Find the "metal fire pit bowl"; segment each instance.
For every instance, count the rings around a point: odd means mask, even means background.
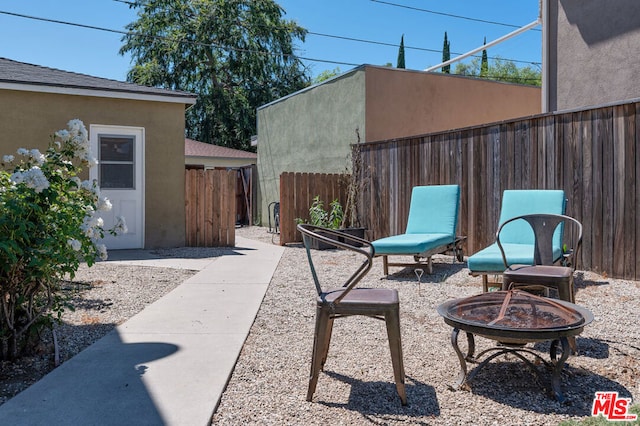
[[[571,351],[569,341],[582,332],[584,327],[593,321],[593,315],[589,310],[569,302],[537,296],[523,291],[511,290],[485,293],[466,298],[450,300],[437,307],[439,313],[447,324],[453,327],[451,342],[460,362],[461,370],[455,388],[459,389],[468,383],[489,362],[500,355],[513,354],[523,361],[536,374],[542,374],[524,354],[528,354],[534,357],[534,361],[542,361],[552,372],[550,391],[558,401],[565,401],[560,386],[560,373]],[[546,361],[536,353],[523,347],[529,342],[551,341],[550,350],[551,362]],[[482,351],[476,356],[474,335],[498,341],[501,345]],[[458,335],[461,330],[465,332],[467,337],[467,352],[464,356],[458,344]],[[467,372],[467,361],[480,364],[470,373]],[[562,354],[558,359],[559,348]]]

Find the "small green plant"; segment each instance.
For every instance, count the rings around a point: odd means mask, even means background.
[[[342,225],[344,214],[343,208],[337,198],[330,203],[330,206],[329,210],[325,210],[323,202],[318,195],[314,197],[311,207],[309,209],[309,221],[300,218],[296,219],[296,223],[309,223],[313,225],[331,229],[339,229]]]

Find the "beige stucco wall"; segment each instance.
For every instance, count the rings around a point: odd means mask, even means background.
[[[348,164],[350,145],[358,141],[357,131],[364,138],[365,108],[365,80],[364,70],[360,69],[307,89],[258,109],[258,169],[260,218],[263,225],[268,223],[268,203],[279,200],[279,177],[282,172],[314,172],[337,173],[344,172]]]
[[[626,100],[636,99],[640,97],[640,87],[637,83],[637,76],[640,69],[640,0],[548,0],[549,15],[544,19],[548,29],[548,54],[546,59],[549,67],[548,80],[548,105],[549,111],[572,109],[588,106],[594,106]]]
[[[65,128],[68,121],[74,118],[80,118],[88,129],[91,124],[145,127],[145,248],[183,246],[185,241],[184,174],[184,104],[116,99],[71,95],[51,94],[23,91],[0,90],[0,155],[14,153],[18,147],[45,149],[53,132]]]
[[[370,66],[366,68],[366,141],[376,141],[431,133],[537,114],[541,112],[541,89],[537,87],[503,83],[451,75]]]

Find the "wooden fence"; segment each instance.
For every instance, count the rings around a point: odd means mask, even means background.
[[[186,245],[192,247],[235,247],[236,199],[237,170],[185,170],[185,205],[186,227]]]
[[[346,199],[348,175],[336,174],[318,174],[285,172],[280,175],[280,241],[281,245],[288,243],[302,241],[302,237],[296,228],[296,218],[307,220],[309,216],[309,209],[315,196],[319,196],[327,209],[330,202],[337,198],[344,207]]]
[[[567,197],[567,214],[583,222],[584,232],[579,267],[621,278],[640,280],[640,218],[640,187],[637,183],[640,176],[640,103],[625,103],[617,105],[557,114],[547,114],[516,120],[405,139],[362,144],[358,146],[362,162],[360,179],[366,179],[360,199],[361,222],[368,228],[367,238],[374,239],[403,232],[406,225],[411,189],[415,185],[442,184],[459,184],[461,188],[459,234],[468,236],[464,254],[472,254],[494,241],[503,189],[563,189]]]

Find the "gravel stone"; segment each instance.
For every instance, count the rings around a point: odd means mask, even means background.
[[[306,397],[315,319],[315,292],[304,248],[299,244],[290,244],[285,250],[212,421],[221,425],[346,425],[363,424],[496,425],[501,424],[556,425],[563,420],[589,417],[595,391],[616,391],[638,403],[640,391],[640,283],[580,271],[576,273],[576,302],[594,312],[595,319],[577,339],[581,355],[569,357],[561,379],[567,403],[558,403],[542,388],[551,374],[540,364],[543,382],[514,357],[501,357],[487,365],[464,390],[451,390],[459,371],[459,364],[450,342],[451,329],[437,313],[436,306],[449,299],[470,296],[481,292],[481,278],[469,276],[465,263],[454,263],[451,256],[435,256],[433,274],[424,274],[419,285],[412,268],[393,268],[389,277],[382,276],[382,260],[378,258],[360,286],[396,288],[400,294],[401,326],[408,406],[402,407],[396,392],[384,323],[370,318],[353,317],[336,320],[325,370],[320,375],[313,402],[307,402]],[[69,358],[197,272],[174,269],[116,265],[104,261],[91,268],[82,268],[71,285],[77,309],[64,315],[62,324],[56,329],[63,361]],[[41,354],[14,365],[0,364],[0,404],[35,381],[52,368],[51,348],[45,345]],[[335,250],[313,251],[318,258],[319,273],[338,284],[349,275],[357,260],[352,253]],[[262,227],[237,228],[237,235],[271,244],[279,239]],[[163,255],[213,256],[217,250],[191,248],[163,251]],[[536,343],[527,347],[548,360],[549,343]],[[477,352],[490,347],[496,342],[477,337]]]
[[[448,299],[470,296],[481,292],[481,278],[469,276],[465,263],[453,263],[452,256],[435,256],[433,274],[424,274],[419,285],[412,268],[392,268],[388,278],[383,277],[381,259],[374,259],[374,266],[359,286],[396,288],[400,293],[401,326],[408,406],[402,407],[396,392],[384,323],[370,318],[353,317],[336,320],[325,369],[320,375],[313,402],[306,401],[315,319],[315,292],[304,248],[296,243],[287,246],[212,422],[217,425],[383,424],[476,425],[516,424],[525,425],[557,425],[561,420],[589,418],[595,391],[616,391],[637,401],[640,393],[640,282],[616,280],[588,272],[576,273],[577,303],[591,310],[596,318],[577,339],[581,355],[569,357],[561,381],[567,403],[558,403],[543,388],[551,374],[540,364],[543,382],[515,357],[499,357],[481,370],[464,391],[450,389],[461,369],[450,342],[451,327],[446,325],[435,308]],[[357,262],[355,255],[344,250],[313,251],[319,271],[339,285]],[[270,243],[273,237],[264,228],[251,227],[238,230],[238,235]],[[527,346],[548,361],[549,343],[535,343]],[[494,341],[477,337],[477,352],[495,345]]]

